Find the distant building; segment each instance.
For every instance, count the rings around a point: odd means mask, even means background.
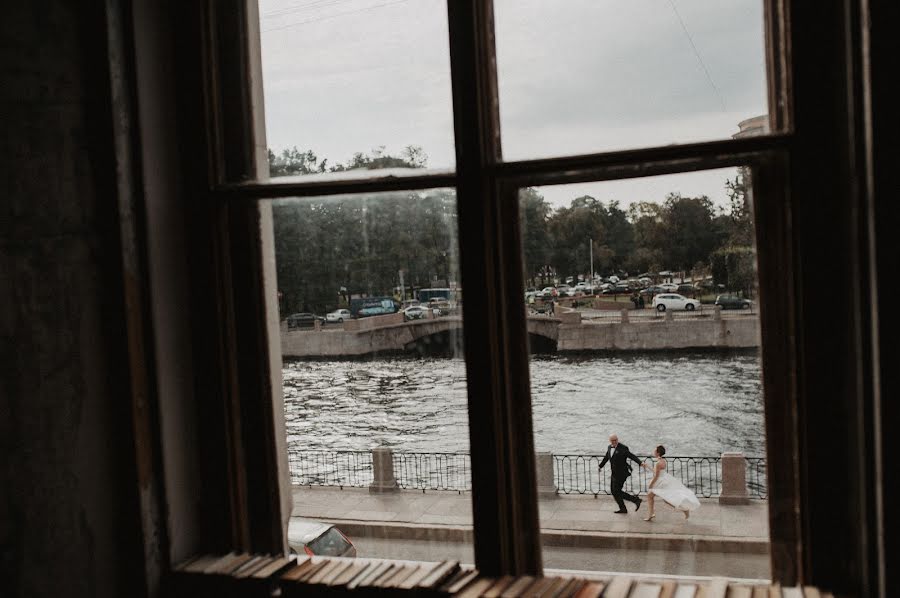
[[[736,139],[738,138],[762,135],[766,134],[770,132],[769,123],[769,114],[759,115],[745,120],[738,123],[739,132],[731,136]]]

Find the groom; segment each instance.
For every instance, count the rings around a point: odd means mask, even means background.
[[[608,461],[612,472],[611,481],[611,492],[618,506],[616,513],[628,513],[623,500],[628,500],[636,504],[635,511],[639,509],[643,499],[623,491],[623,485],[631,473],[631,467],[627,460],[631,459],[640,466],[642,461],[632,454],[626,445],[619,443],[617,435],[613,434],[609,438],[610,444],[604,457],[599,465],[600,471]]]

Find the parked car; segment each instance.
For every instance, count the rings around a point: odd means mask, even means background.
[[[660,286],[651,286],[641,290],[640,293],[646,295],[655,295],[668,292]]]
[[[436,316],[445,316],[450,314],[452,307],[451,302],[437,298],[432,298],[429,302],[428,307],[432,309],[433,314]]]
[[[425,319],[428,312],[428,308],[419,305],[408,307],[402,311],[405,321],[416,320],[421,319]]]
[[[673,311],[682,310],[692,311],[700,309],[700,301],[693,299],[689,299],[680,294],[668,293],[664,293],[654,297],[652,306],[660,312],[664,312],[668,309]]]
[[[291,553],[322,556],[357,557],[357,551],[351,540],[336,527],[331,524],[298,517],[292,517],[289,522],[288,531],[288,543]]]
[[[576,284],[573,290],[576,294],[579,293],[590,295],[594,294],[594,288],[592,284],[584,282]]]
[[[547,299],[558,296],[558,290],[554,287],[545,287],[540,293],[541,298]]]
[[[339,309],[329,313],[325,317],[325,321],[331,323],[342,323],[346,320],[349,320],[351,317],[351,312],[347,309]]]
[[[685,283],[683,284],[679,284],[676,289],[678,293],[682,294],[687,293],[692,293],[690,294],[696,293],[699,289],[692,284]]]
[[[673,283],[664,283],[659,285],[666,293],[673,293],[678,291],[678,285]]]
[[[720,295],[716,297],[715,304],[723,309],[750,309],[753,303],[749,300],[732,295]]]
[[[311,313],[301,312],[303,313],[296,313],[291,315],[286,318],[288,328],[309,328],[314,327],[315,323],[317,320],[321,322],[326,319]]]
[[[562,297],[566,297],[574,295],[574,289],[568,285],[560,285],[556,288],[558,296]]]

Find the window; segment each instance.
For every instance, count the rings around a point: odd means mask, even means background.
[[[566,569],[770,579],[764,409],[759,341],[759,309],[723,312],[714,305],[716,287],[758,300],[749,173],[744,167],[619,181],[525,188],[519,192],[522,220],[524,278],[527,286],[539,287],[552,280],[581,280],[569,293],[562,290],[552,313],[542,298],[529,303],[530,370],[544,564],[547,569]],[[654,292],[658,282],[670,276],[686,295]],[[620,463],[614,457],[626,447],[635,457]],[[701,533],[706,541],[702,552],[692,542]],[[608,283],[614,277],[624,284],[620,293]],[[580,542],[568,541],[577,530]],[[606,440],[614,435],[618,450]],[[624,493],[617,505],[619,484]],[[597,291],[586,289],[591,280]]]
[[[809,320],[799,319],[797,287],[809,282],[796,270],[797,240],[809,242],[807,229],[792,229],[792,216],[810,215],[808,186],[823,142],[840,136],[812,104],[794,105],[793,88],[840,94],[815,85],[814,59],[787,52],[788,39],[808,51],[812,44],[787,26],[803,12],[790,2],[766,2],[765,16],[769,134],[699,142],[690,136],[673,138],[682,145],[663,145],[657,136],[626,150],[622,144],[553,152],[567,157],[512,156],[529,159],[503,160],[500,145],[500,126],[504,97],[495,72],[494,19],[491,2],[448,2],[449,49],[455,141],[454,173],[410,173],[406,176],[325,177],[308,180],[267,180],[260,113],[259,59],[253,27],[255,4],[235,16],[219,14],[225,39],[249,39],[249,45],[238,49],[222,42],[212,52],[218,72],[211,92],[215,118],[211,129],[215,163],[211,200],[232,218],[232,263],[227,271],[240,274],[235,298],[240,313],[272,318],[276,288],[260,286],[274,280],[264,226],[249,233],[239,225],[246,220],[267,220],[266,209],[256,207],[259,200],[432,189],[456,187],[459,240],[459,267],[463,289],[475,288],[484,293],[483,309],[464,300],[465,358],[473,492],[474,554],[477,566],[488,574],[541,572],[536,462],[529,381],[528,330],[524,308],[519,193],[525,188],[666,175],[722,168],[748,167],[752,173],[756,224],[767,236],[758,249],[760,299],[779,297],[779,307],[761,311],[763,377],[769,456],[768,474],[773,577],[787,583],[810,578],[810,561],[821,571],[831,558],[803,554],[804,540],[822,533],[797,516],[807,499],[797,490],[801,475],[796,458],[809,437],[798,438],[804,417],[810,417],[797,384],[798,370],[807,384],[816,366],[798,366],[797,342],[807,346],[816,335]],[[244,422],[244,452],[260,446],[270,457],[269,468],[244,483],[250,505],[245,514],[261,515],[266,526],[238,516],[237,535],[253,538],[261,526],[260,545],[278,538],[277,513],[270,496],[279,483],[276,450],[279,410],[270,408],[261,417],[266,434],[253,431],[260,420]],[[270,367],[277,350],[246,357],[256,349],[270,345],[273,334],[252,323],[234,322],[237,340],[252,340],[237,352],[243,402],[271,400],[275,386],[252,371]],[[832,15],[816,32],[836,30],[841,21]],[[827,166],[837,168],[841,157],[835,153]],[[820,439],[819,432],[803,426],[803,432]],[[837,180],[843,190],[849,185],[847,177]],[[806,118],[819,124],[819,137]],[[841,529],[850,528],[849,519],[840,521]],[[600,149],[606,154],[576,154]],[[798,329],[813,336],[798,338]],[[794,73],[795,60],[804,68]]]

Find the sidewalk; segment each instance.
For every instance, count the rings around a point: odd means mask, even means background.
[[[716,499],[701,499],[702,507],[687,520],[659,500],[657,507],[657,516],[653,522],[642,521],[647,514],[647,501],[636,514],[628,502],[629,515],[615,514],[616,505],[610,496],[563,495],[540,502],[540,518],[544,545],[706,551],[764,554],[768,552],[768,502],[752,501],[748,506],[720,505]],[[471,497],[468,493],[403,491],[387,494],[371,494],[364,488],[304,487],[293,486],[294,515],[337,523],[347,533],[359,536],[398,539],[425,539],[448,542],[471,542]]]

